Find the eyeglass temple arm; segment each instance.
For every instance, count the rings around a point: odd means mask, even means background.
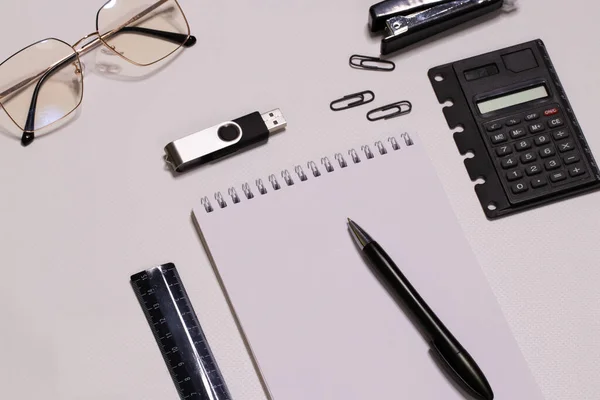
[[[191,47],[195,45],[197,41],[196,37],[190,35],[158,30],[134,26],[129,26],[121,28],[118,32],[118,34],[123,33],[136,33],[150,36],[168,41],[182,46],[187,48]]]
[[[158,0],[157,2],[139,13],[117,28],[101,36],[101,40],[107,38],[113,35],[118,34],[124,31],[135,32],[157,37],[177,43],[185,47],[191,47],[196,43],[196,39],[194,36],[175,33],[139,27],[133,24],[141,23],[146,16],[166,3],[169,0]]]
[[[194,46],[196,44],[197,40],[195,36],[188,36],[184,34],[155,30],[145,28],[133,27],[129,28],[122,28],[123,31],[128,31],[132,32],[137,31],[137,33],[145,34],[166,40],[168,40],[181,45],[187,48]],[[4,98],[20,90],[25,88],[34,81],[41,77],[48,72],[49,69],[41,72],[14,85],[10,88],[0,94],[0,99]],[[92,46],[90,46],[89,50],[92,50]],[[86,51],[88,49],[86,45]],[[83,52],[87,54],[87,51]],[[80,56],[84,54],[80,54]]]
[[[37,83],[33,93],[31,104],[29,109],[24,131],[21,140],[22,146],[28,146],[34,141],[35,137],[34,131],[35,129],[35,118],[39,93],[43,84],[55,73],[70,63],[77,60],[77,54],[75,53],[48,69],[43,74]],[[185,47],[191,47],[196,44],[197,40],[194,36],[139,27],[124,27],[118,33],[126,32],[137,33],[152,36],[179,44]]]
[[[110,36],[115,34],[123,30],[130,24],[136,22],[164,4],[167,0],[158,0],[157,2],[129,20],[117,29],[107,35]],[[196,43],[196,39],[194,36],[190,36],[171,33],[167,39],[180,44],[185,47],[191,47]],[[46,73],[48,71],[44,71],[39,74],[23,81],[9,89],[1,93],[0,94],[0,99],[5,97],[22,88],[26,87],[30,83]],[[148,31],[147,34],[159,37],[164,37],[166,32],[142,28],[138,29]],[[88,47],[87,52],[96,46],[84,46],[84,50]],[[173,37],[173,35],[177,35],[177,37]]]
[[[31,104],[29,109],[24,131],[21,140],[22,146],[28,146],[34,141],[35,137],[34,131],[35,129],[35,116],[39,94],[41,87],[45,82],[48,79],[55,73],[69,64],[77,60],[77,53],[72,54],[46,71],[36,84],[33,94]]]

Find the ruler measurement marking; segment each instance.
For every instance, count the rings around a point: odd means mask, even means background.
[[[133,287],[155,337],[181,400],[193,397],[202,400],[230,400],[231,398],[194,311],[191,303],[175,267],[172,263],[132,276],[131,281]]]

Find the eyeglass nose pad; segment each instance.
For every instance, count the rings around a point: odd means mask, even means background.
[[[30,132],[24,132],[21,141],[21,143],[23,147],[27,147],[28,146],[34,141],[35,137],[34,133]]]

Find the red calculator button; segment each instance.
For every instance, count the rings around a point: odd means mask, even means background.
[[[559,112],[558,108],[551,108],[553,109],[548,109],[544,111],[544,115],[547,116],[549,116],[557,114]]]

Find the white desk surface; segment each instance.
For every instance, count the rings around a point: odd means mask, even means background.
[[[365,27],[370,0],[300,2],[267,0],[228,2],[181,0],[198,43],[157,73],[139,81],[103,76],[96,66],[99,54],[86,56],[85,101],[74,121],[24,149],[15,137],[0,134],[0,185],[3,195],[0,204],[0,236],[3,263],[0,296],[3,312],[0,334],[0,398],[51,399],[176,399],[175,389],[129,283],[129,275],[167,261],[176,262],[235,399],[260,399],[264,398],[192,223],[189,212],[201,197],[321,156],[403,131],[419,131],[456,213],[502,307],[534,375],[548,400],[596,400],[600,391],[600,268],[600,206],[600,192],[492,222],[486,221],[427,78],[428,68],[536,38],[544,39],[593,151],[600,157],[600,134],[596,128],[600,87],[597,16],[600,6],[587,1],[566,7],[559,0],[522,0],[520,10],[442,37],[394,57],[398,70],[388,74],[351,70],[347,64],[349,54],[378,54],[378,38],[370,37]],[[176,178],[166,171],[161,158],[164,145],[177,138],[252,111],[266,111],[281,106],[290,124],[287,132],[273,138],[268,145]],[[7,56],[40,38],[57,37],[72,43],[93,29],[98,2],[69,0],[5,0],[0,6],[0,55]],[[415,106],[411,116],[370,124],[364,117],[368,106],[341,113],[329,112],[328,101],[367,88],[377,93],[373,107],[408,98]]]

